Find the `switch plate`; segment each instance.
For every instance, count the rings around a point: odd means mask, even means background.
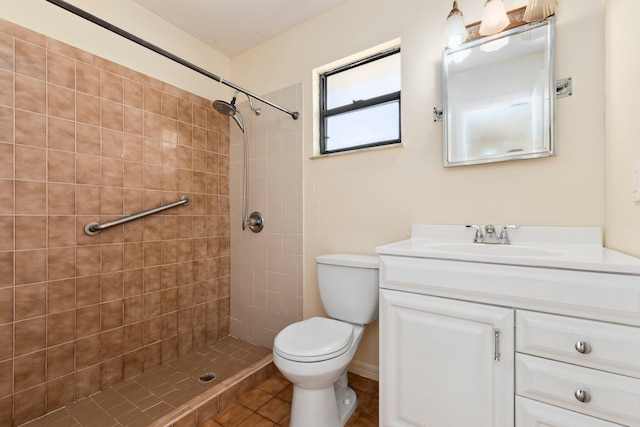
[[[636,202],[640,202],[640,161],[635,161],[632,166],[632,201]]]

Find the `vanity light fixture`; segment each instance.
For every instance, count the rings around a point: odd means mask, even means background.
[[[444,48],[454,48],[464,43],[468,36],[468,32],[465,25],[462,12],[458,8],[458,2],[454,0],[452,9],[448,15],[442,42]]]
[[[487,0],[483,10],[482,19],[479,30],[479,35],[486,36],[496,34],[505,29],[510,23],[502,0]]]
[[[529,0],[524,13],[523,18],[524,22],[529,22],[540,21],[554,14],[558,4],[558,0]]]

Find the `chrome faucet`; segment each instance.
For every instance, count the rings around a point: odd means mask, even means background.
[[[479,225],[471,224],[467,224],[466,227],[469,228],[475,228],[476,232],[474,238],[473,243],[482,243],[484,239],[484,235],[483,234],[482,229]]]
[[[485,235],[482,243],[489,244],[499,244],[500,242],[497,235],[496,236],[495,227],[489,224],[485,226]]]
[[[503,227],[499,237],[499,243],[509,245],[511,242],[507,231],[509,228],[514,229],[518,229],[520,225],[505,225]]]
[[[471,228],[475,228],[476,232],[474,238],[473,243],[498,244],[510,245],[510,239],[508,233],[508,228],[516,229],[520,227],[517,225],[509,225],[503,226],[501,231],[499,237],[496,235],[496,231],[494,226],[490,224],[485,226],[484,235],[482,229],[479,225],[471,224],[465,226]]]

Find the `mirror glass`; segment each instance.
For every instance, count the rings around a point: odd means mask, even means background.
[[[520,26],[491,37],[480,39],[443,51],[444,167],[551,156],[555,155],[554,136],[555,73],[554,61],[555,17],[550,17],[544,21]]]

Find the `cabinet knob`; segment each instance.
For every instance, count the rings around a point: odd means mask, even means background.
[[[589,402],[591,399],[590,393],[585,390],[579,389],[574,392],[574,394],[575,398],[579,401],[585,403]]]
[[[591,352],[591,347],[587,342],[583,341],[577,341],[575,344],[575,348],[578,352],[583,354],[587,354]]]

